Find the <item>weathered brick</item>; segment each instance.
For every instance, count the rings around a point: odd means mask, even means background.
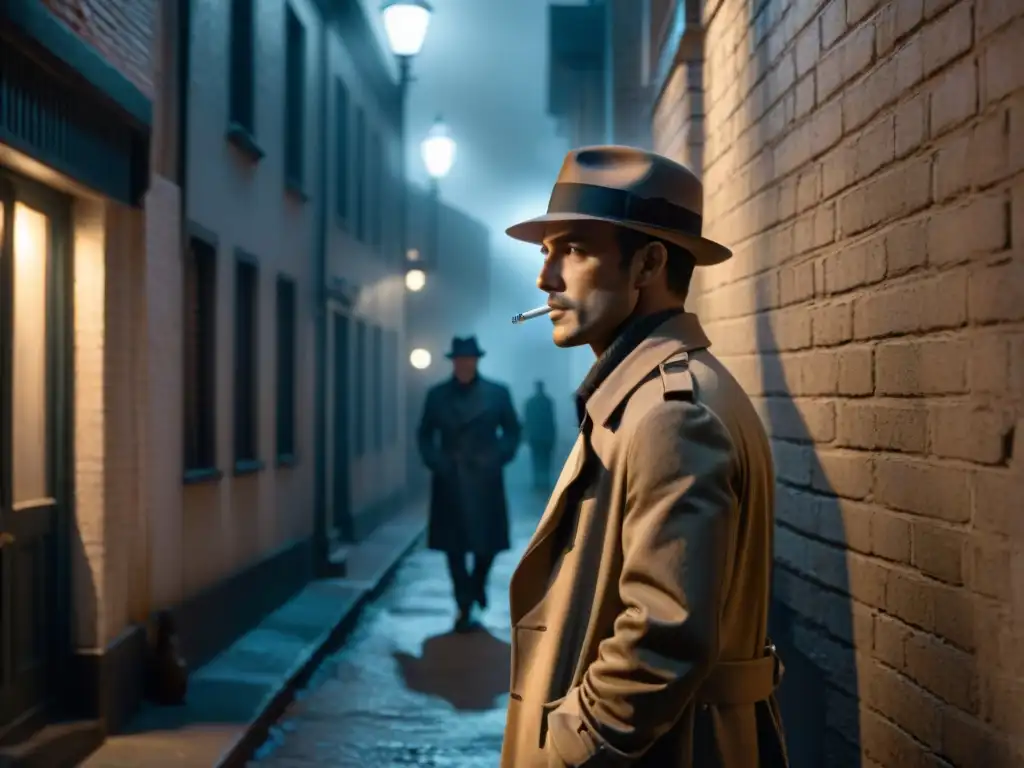
[[[916,404],[884,404],[860,401],[848,401],[840,404],[837,410],[837,444],[841,446],[873,450],[886,450],[910,453],[923,453],[927,447],[928,429],[927,412],[923,406]]]
[[[845,236],[856,234],[873,226],[892,219],[905,217],[927,206],[931,199],[931,158],[917,158],[878,177],[872,179],[841,197],[839,201],[840,231]]]
[[[869,395],[874,392],[874,363],[873,348],[869,346],[848,346],[838,351],[838,394],[846,396],[860,396]]]
[[[976,535],[966,542],[965,563],[966,583],[969,588],[975,592],[995,599],[1008,604],[1012,598],[1012,575],[1011,560],[1012,554],[1010,546],[1002,539],[991,536]]]
[[[938,276],[881,290],[857,298],[854,303],[854,337],[859,340],[922,331],[955,328],[965,324],[967,317],[967,278],[964,272],[950,272]]]
[[[912,563],[925,574],[952,585],[959,585],[963,583],[963,572],[964,550],[966,538],[964,531],[941,525],[926,520],[916,520],[913,525],[913,550]]]
[[[1007,411],[986,407],[972,406],[969,402],[934,405],[931,412],[931,449],[936,456],[993,465],[1003,463],[1006,457],[1006,437],[1012,425],[1011,414]]]
[[[971,275],[968,301],[971,319],[978,323],[986,323],[1024,319],[1024,263],[1010,262],[996,266],[980,268]]]
[[[971,198],[966,204],[935,212],[930,218],[928,224],[928,260],[931,265],[941,267],[970,260],[978,256],[1000,251],[1009,246],[1008,204],[1002,194]]]
[[[990,35],[1015,18],[1024,15],[1024,8],[1015,0],[978,0],[975,4],[975,37],[980,40]]]
[[[815,346],[834,346],[849,341],[852,337],[852,304],[848,301],[817,305],[811,311],[812,335],[812,341]]]
[[[982,532],[989,532],[1009,537],[1018,537],[1024,535],[1024,515],[1021,515],[1019,500],[1024,497],[1024,475],[1003,470],[983,470],[975,473],[973,483],[973,523],[976,529]]]
[[[976,114],[978,107],[978,77],[976,61],[968,58],[955,65],[940,76],[930,92],[930,132],[932,137],[938,137]]]
[[[876,237],[856,244],[846,244],[835,252],[826,256],[823,262],[824,291],[828,294],[837,294],[865,285],[871,285],[882,280],[886,273],[886,256],[884,240]]]
[[[971,496],[970,473],[958,467],[938,464],[926,461],[892,457],[886,457],[875,463],[875,500],[899,510],[953,523],[966,523],[971,517]]]
[[[783,306],[802,302],[814,297],[815,293],[814,266],[813,262],[804,262],[791,266],[786,266],[780,271],[779,280],[780,299]]]
[[[972,14],[972,7],[970,3],[959,2],[950,10],[929,24],[922,32],[922,44],[925,75],[929,75],[953,60],[967,53],[971,48],[973,35]]]
[[[846,22],[846,0],[831,0],[823,9],[820,16],[821,34],[821,44],[823,49],[829,49],[845,32],[847,27]]]
[[[885,509],[876,509],[871,521],[871,552],[878,556],[892,561],[906,564],[910,563],[912,548],[912,532],[911,521],[907,518]]]
[[[927,258],[927,233],[925,221],[900,221],[885,233],[886,277],[891,278],[897,277],[925,265]]]
[[[863,703],[877,711],[885,712],[913,737],[934,749],[941,748],[941,718],[937,700],[899,672],[888,668],[871,659],[867,659],[857,666],[860,680],[859,691]]]
[[[1008,335],[995,331],[975,333],[970,340],[968,365],[969,391],[975,394],[1001,394],[1009,391],[1011,370],[1010,348],[1011,340]]]
[[[895,46],[905,38],[923,20],[923,0],[902,0],[898,2],[887,3],[882,9],[876,23],[876,50],[878,57],[890,54]]]
[[[812,487],[817,491],[847,498],[860,500],[864,499],[870,494],[873,480],[873,460],[871,455],[854,451],[845,451],[823,450],[816,453],[817,459],[811,470],[810,481]]]
[[[921,394],[958,394],[966,391],[968,344],[962,340],[946,339],[903,341],[880,344],[875,351],[875,365],[876,393],[880,395],[903,396],[915,396]]]
[[[924,95],[920,94],[898,104],[894,117],[894,154],[895,158],[901,158],[919,148],[924,142],[927,136],[927,101]]]
[[[974,672],[974,661],[971,656],[931,637],[915,633],[908,638],[905,649],[907,675],[941,699],[969,713],[976,712],[978,707],[978,682]]]
[[[1020,66],[1008,66],[1007,63],[1015,60],[1024,43],[1024,18],[1020,18],[991,38],[981,54],[982,82],[981,100],[985,104],[995,102],[1024,87],[1024,72]]]

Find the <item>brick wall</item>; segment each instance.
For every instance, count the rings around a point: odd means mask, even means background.
[[[716,349],[754,397],[773,438],[778,474],[775,617],[789,655],[788,728],[796,766],[1010,766],[1024,760],[1024,6],[1015,0],[768,0],[708,0],[705,15],[703,174],[709,235],[733,247],[735,259],[699,274],[691,306],[703,316]],[[696,117],[671,83],[655,110],[655,147],[681,156],[680,130]]]
[[[153,97],[152,63],[152,38],[157,10],[157,0],[42,0],[51,12],[94,48],[111,64],[148,96]]]

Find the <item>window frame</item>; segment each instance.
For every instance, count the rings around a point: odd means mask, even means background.
[[[293,276],[279,272],[275,282],[275,341],[276,345],[275,366],[275,452],[278,465],[294,465],[298,460],[297,433],[297,396],[298,376],[296,348],[298,343],[298,329],[297,282]],[[283,314],[284,305],[282,301],[286,296],[288,307],[288,317]],[[287,364],[282,360],[287,356]]]
[[[220,477],[217,456],[218,443],[217,426],[217,322],[219,255],[219,244],[216,236],[191,223],[187,228],[187,243],[182,275],[182,322],[183,444],[182,453],[184,482],[191,483]],[[206,261],[208,271],[204,277],[201,267],[197,266],[196,281],[197,314],[202,315],[196,320],[195,339],[199,346],[194,362],[190,363],[191,334],[189,283],[189,270],[199,260]],[[196,398],[195,411],[196,423],[192,424],[193,410],[189,400]],[[203,317],[202,309],[204,300],[209,304]],[[193,387],[198,390],[192,395]]]
[[[233,294],[233,356],[234,364],[232,380],[233,404],[233,447],[234,473],[238,475],[259,471],[264,467],[260,457],[259,359],[260,343],[260,265],[257,257],[241,249],[236,249]],[[247,377],[243,375],[243,344],[240,320],[245,309],[242,305],[242,275],[248,272],[252,277],[250,316],[249,361],[250,370]],[[244,417],[248,419],[252,427],[245,433],[241,432]],[[243,391],[242,387],[249,387],[248,392]],[[250,445],[244,445],[246,436]]]

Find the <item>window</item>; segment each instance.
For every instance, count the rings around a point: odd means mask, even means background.
[[[230,127],[236,130],[240,129],[250,135],[255,133],[254,110],[255,80],[254,76],[255,60],[254,55],[255,33],[253,0],[230,0],[230,36],[229,117]]]
[[[304,181],[304,141],[306,100],[305,95],[305,69],[306,49],[305,28],[290,4],[286,10],[286,70],[285,143],[285,180],[288,185],[300,190]]]
[[[394,410],[395,405],[391,402],[384,402],[390,393],[385,391],[383,363],[384,359],[383,332],[379,326],[374,326],[373,331],[373,356],[372,367],[374,408],[373,441],[373,451],[380,452],[384,446],[384,420],[385,408]]]
[[[184,410],[185,414],[184,459],[186,471],[208,470],[216,468],[216,418],[215,414],[216,384],[215,304],[216,300],[216,255],[214,246],[196,238],[191,237],[184,267],[184,316],[183,320],[184,366]]]
[[[358,458],[363,456],[366,451],[366,363],[367,358],[366,341],[366,324],[360,320],[356,322],[354,389],[354,456]]]
[[[234,449],[236,465],[256,462],[258,454],[257,437],[257,396],[258,272],[256,264],[248,256],[240,256],[236,266],[235,305],[234,423]]]
[[[383,164],[381,138],[379,134],[375,132],[371,135],[368,161],[370,165],[368,177],[369,186],[368,195],[370,202],[369,238],[372,245],[379,249],[382,243],[383,227]]]
[[[346,220],[349,214],[349,144],[350,140],[349,123],[349,96],[347,88],[342,80],[336,79],[335,87],[336,130],[335,135],[336,146],[335,169],[335,212],[339,219]]]
[[[295,439],[296,353],[296,326],[295,283],[288,277],[279,277],[277,283],[277,366],[276,407],[277,425],[276,429],[277,455],[279,460],[294,460],[296,452]]]
[[[387,336],[387,343],[385,351],[386,359],[385,365],[386,387],[388,395],[389,406],[387,410],[386,425],[386,441],[388,445],[394,445],[398,439],[399,387],[400,362],[399,357],[399,337],[397,331],[388,331]]]
[[[358,108],[356,112],[356,119],[355,128],[356,132],[354,157],[355,161],[355,206],[354,215],[355,234],[358,240],[365,240],[366,235],[365,224],[367,207],[365,198],[366,188],[366,123],[365,114],[362,108]]]

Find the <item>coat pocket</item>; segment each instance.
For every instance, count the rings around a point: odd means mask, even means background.
[[[548,715],[555,710],[564,702],[566,697],[563,696],[555,700],[542,704],[541,708],[539,728],[539,735],[538,748],[545,749],[548,731]]]

